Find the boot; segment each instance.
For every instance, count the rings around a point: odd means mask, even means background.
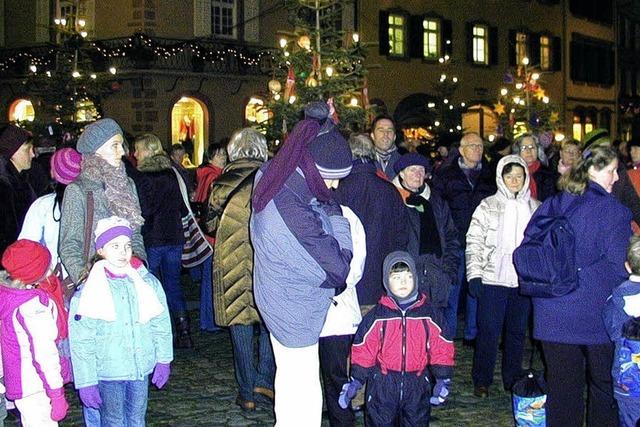
[[[175,334],[174,347],[180,349],[189,349],[193,348],[193,343],[190,332],[190,320],[187,313],[178,313],[175,318]]]

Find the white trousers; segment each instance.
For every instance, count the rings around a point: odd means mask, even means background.
[[[40,392],[14,401],[15,405],[20,412],[21,418],[22,427],[57,427],[59,424],[51,419],[51,401],[44,391]]]
[[[313,427],[321,425],[323,400],[320,381],[318,343],[308,347],[294,348],[286,347],[276,340],[273,335],[270,335],[276,367],[274,387],[275,395],[275,407],[276,427]]]

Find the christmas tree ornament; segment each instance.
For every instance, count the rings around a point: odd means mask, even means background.
[[[268,87],[271,92],[275,94],[280,92],[282,88],[280,81],[276,80],[277,79],[273,79],[268,82]]]
[[[309,36],[307,35],[304,35],[300,36],[297,42],[298,46],[303,49],[310,51],[311,49],[311,41]]]

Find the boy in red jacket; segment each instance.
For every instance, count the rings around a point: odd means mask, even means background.
[[[416,269],[414,260],[408,252],[396,251],[386,257],[383,264],[383,278],[387,295],[381,297],[377,305],[365,316],[356,333],[352,347],[351,362],[351,381],[344,385],[339,400],[340,405],[346,408],[363,384],[367,381],[366,405],[368,426],[393,425],[399,422],[403,425],[425,426],[429,424],[430,406],[444,403],[449,392],[454,362],[454,343],[443,336],[441,314],[428,302],[425,294],[419,294],[416,282]],[[432,386],[429,379],[429,370],[436,380],[432,396]]]

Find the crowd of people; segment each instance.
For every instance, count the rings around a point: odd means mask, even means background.
[[[455,383],[454,339],[460,330],[464,344],[473,347],[473,394],[481,399],[490,395],[498,352],[502,348],[502,386],[509,391],[522,377],[525,342],[528,335],[541,347],[546,371],[546,424],[552,426],[614,425],[635,426],[640,416],[640,242],[630,237],[640,222],[640,143],[628,142],[628,153],[617,149],[605,131],[597,129],[580,141],[568,139],[546,146],[536,135],[525,134],[513,141],[501,137],[490,145],[475,133],[465,133],[437,163],[417,152],[399,152],[395,122],[386,114],[374,118],[369,132],[342,135],[324,102],[310,103],[278,152],[271,157],[265,136],[250,127],[236,131],[227,141],[209,145],[203,164],[196,169],[184,168],[184,147],[175,144],[169,151],[157,136],[148,133],[126,142],[119,124],[107,117],[86,126],[74,147],[59,148],[49,159],[50,186],[41,189],[30,170],[34,158],[32,134],[12,124],[0,129],[0,249],[3,270],[0,274],[0,338],[7,406],[15,405],[24,426],[55,426],[67,413],[64,384],[74,383],[87,426],[144,425],[149,382],[161,389],[169,379],[175,349],[192,348],[191,323],[182,284],[189,230],[201,233],[202,259],[187,268],[191,279],[200,282],[200,330],[214,332],[226,327],[230,334],[238,393],[235,403],[246,412],[273,401],[277,426],[321,425],[323,402],[332,426],[355,426],[354,406],[364,406],[367,425],[429,425],[431,407],[447,404]],[[513,251],[531,240],[540,217],[564,216],[574,232],[577,285],[573,292],[550,298],[523,295]]]

